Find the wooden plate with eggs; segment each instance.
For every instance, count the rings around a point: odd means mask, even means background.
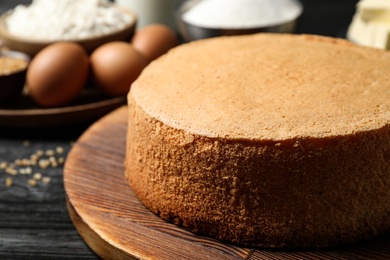
[[[100,45],[91,53],[86,52],[81,45],[74,42],[58,42],[50,44],[41,50],[32,58],[27,70],[24,92],[18,99],[11,102],[0,103],[0,127],[47,127],[89,122],[94,121],[111,111],[126,103],[126,96],[132,83],[149,63],[177,45],[178,41],[175,34],[168,27],[161,25],[151,25],[137,31],[134,37],[128,41],[113,41]]]
[[[122,105],[126,102],[126,95],[130,87],[130,82],[121,81],[109,81],[111,74],[99,73],[93,73],[93,69],[87,53],[79,44],[68,42],[59,42],[46,47],[35,56],[28,65],[23,92],[19,96],[0,103],[0,127],[47,127],[88,122],[92,122],[105,114]],[[118,72],[123,74],[125,70],[115,69],[114,79],[120,78]],[[99,56],[95,64],[105,64],[106,59]],[[104,90],[109,87],[110,94]],[[116,68],[112,64],[110,68]],[[103,87],[97,86],[98,83]]]
[[[95,89],[85,89],[76,100],[66,106],[51,108],[43,108],[36,106],[32,99],[28,95],[24,94],[14,103],[0,108],[0,127],[21,127],[28,128],[51,127],[61,126],[81,123],[92,122],[111,111],[126,103],[126,97],[122,96],[118,97],[108,98]]]

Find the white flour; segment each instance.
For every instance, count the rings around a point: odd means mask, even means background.
[[[9,32],[15,35],[25,38],[44,40],[69,40],[82,39],[94,36],[98,36],[124,28],[127,23],[134,18],[114,8],[110,2],[106,0],[33,0],[32,4],[28,7],[21,5],[17,6],[6,21],[7,27]]]
[[[275,25],[292,20],[298,17],[302,10],[301,6],[294,0],[204,0],[183,14],[183,20],[191,24],[208,28],[249,28]]]

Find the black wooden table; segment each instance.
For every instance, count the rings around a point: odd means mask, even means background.
[[[0,198],[0,259],[96,259],[97,257],[82,240],[72,224],[66,208],[62,174],[63,166],[63,161],[71,148],[72,143],[89,125],[79,125],[60,128],[32,129],[0,129],[0,168]],[[37,165],[28,165],[35,161]]]
[[[87,129],[91,122],[87,122],[82,125],[72,125],[59,128],[25,129],[12,129],[0,127],[0,259],[98,259],[81,238],[75,229],[69,217],[66,206],[63,182],[63,161],[71,148],[71,144]],[[312,33],[333,36],[340,36],[344,34],[354,12],[357,0],[330,0],[312,1],[303,1],[305,10],[298,27],[298,33]],[[0,14],[20,3],[28,3],[32,1],[0,0]],[[35,160],[37,165],[28,165],[29,161],[24,159],[29,159],[30,163]]]

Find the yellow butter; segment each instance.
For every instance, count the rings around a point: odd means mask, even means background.
[[[356,12],[348,29],[347,36],[348,39],[358,44],[366,46],[374,47],[382,49],[390,49],[390,0],[361,0],[356,7]]]

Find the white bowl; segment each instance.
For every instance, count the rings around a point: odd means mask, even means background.
[[[13,10],[10,10],[2,15],[0,18],[0,38],[5,46],[13,50],[23,52],[33,57],[42,49],[47,46],[53,43],[59,41],[51,41],[37,40],[24,38],[14,35],[7,30],[6,25],[6,18],[11,14]],[[135,31],[137,19],[135,13],[128,9],[117,6],[115,7],[132,16],[133,18],[130,23],[126,25],[126,27],[120,30],[105,35],[77,40],[71,41],[78,43],[84,47],[89,54],[95,49],[101,45],[108,42],[113,41],[130,41]]]

